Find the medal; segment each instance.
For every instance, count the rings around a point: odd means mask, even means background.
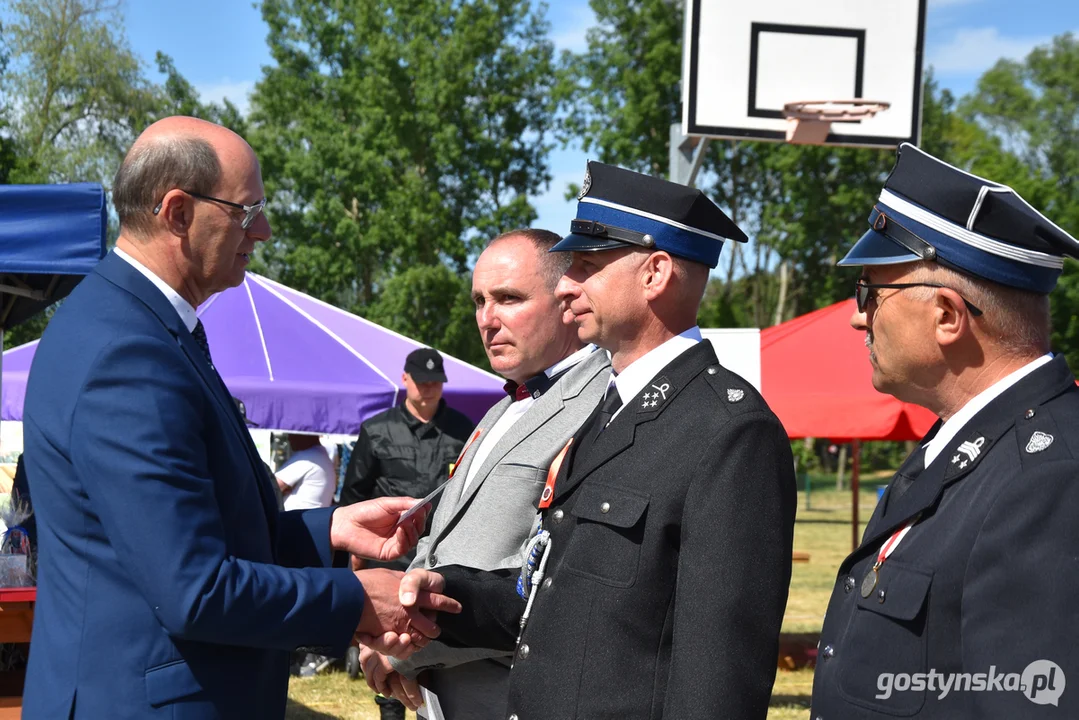
[[[915,516],[910,522],[891,536],[888,541],[884,543],[878,553],[876,561],[863,578],[860,588],[862,598],[869,598],[877,587],[879,580],[879,571],[884,562],[892,553],[917,521],[920,516]]]
[[[861,594],[863,598],[868,598],[873,592],[879,580],[879,575],[878,571],[880,566],[880,562],[874,564],[864,577],[861,584]]]

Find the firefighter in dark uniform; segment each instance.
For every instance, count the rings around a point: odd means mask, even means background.
[[[1050,354],[1049,294],[1060,276],[1064,256],[1079,257],[1079,244],[1010,189],[952,167],[910,145],[902,145],[897,164],[869,217],[870,229],[839,264],[863,266],[852,325],[866,333],[874,385],[880,390],[935,411],[941,417],[891,482],[868,525],[861,546],[841,564],[821,634],[810,717],[825,720],[906,717],[952,719],[1079,718],[1079,592],[1079,390],[1064,358]]]
[[[586,176],[571,234],[551,251],[573,252],[573,263],[557,287],[582,340],[609,350],[614,372],[604,400],[555,462],[537,499],[542,518],[524,568],[499,574],[454,567],[438,569],[442,576],[410,574],[401,587],[444,585],[466,608],[460,617],[441,616],[442,637],[466,645],[515,649],[507,714],[512,720],[633,719],[705,720],[765,718],[775,675],[779,633],[788,592],[796,492],[790,444],[783,427],[751,384],[720,365],[710,343],[702,340],[695,320],[710,268],[716,267],[723,239],[745,241],[747,237],[701,191],[593,162]]]

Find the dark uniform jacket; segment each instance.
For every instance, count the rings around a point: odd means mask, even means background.
[[[409,412],[403,403],[374,416],[364,422],[352,452],[341,490],[340,505],[347,505],[379,497],[407,496],[423,498],[448,478],[450,465],[458,458],[475,424],[462,413],[449,407],[443,398],[431,422],[424,423]],[[403,570],[407,568],[415,551],[387,565]]]
[[[519,720],[748,719],[765,717],[776,668],[777,641],[788,592],[795,502],[793,462],[785,429],[749,383],[719,365],[710,343],[702,342],[671,361],[590,445],[563,462],[550,507],[543,512],[543,526],[552,533],[547,579],[542,582],[516,654],[510,681],[508,716]],[[440,617],[444,637],[468,645],[513,648],[524,603],[514,592],[515,573],[507,580],[466,568],[444,568],[449,594],[463,601],[463,615]],[[577,447],[593,425],[591,418],[574,439]]]
[[[1079,435],[1079,391],[1063,357],[1058,357],[1019,381],[975,415],[921,474],[900,468],[868,524],[861,546],[841,564],[819,645],[811,717],[832,720],[905,717],[955,719],[1079,718],[1079,667]],[[915,516],[921,518],[879,569],[878,584],[863,598],[861,586],[883,543]]]

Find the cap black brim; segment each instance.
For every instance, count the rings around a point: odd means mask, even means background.
[[[551,248],[548,252],[568,252],[573,251],[584,252],[610,250],[631,247],[631,244],[614,239],[588,235],[573,234],[571,233]]]
[[[893,265],[919,261],[920,257],[905,247],[871,228],[859,239],[842,260],[838,261],[837,266]]]
[[[409,374],[413,381],[418,383],[439,382],[447,383],[447,378],[445,374],[441,372],[423,370],[425,371],[409,371]]]

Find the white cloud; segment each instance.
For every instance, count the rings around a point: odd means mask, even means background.
[[[577,0],[572,5],[566,2],[557,4],[561,7],[556,8],[553,4],[548,11],[548,18],[551,22],[552,30],[550,37],[557,51],[567,50],[577,53],[582,52],[587,49],[587,30],[596,24],[595,15],[585,0]]]
[[[225,77],[220,83],[195,86],[202,102],[222,103],[225,98],[229,99],[239,110],[244,116],[248,113],[250,106],[249,97],[254,88],[255,81],[245,81],[233,82]]]
[[[1024,58],[1034,47],[1050,42],[1051,36],[1004,37],[995,26],[983,28],[962,28],[957,30],[950,41],[929,48],[929,63],[940,73],[979,73],[986,70],[1002,58],[1017,60]],[[959,0],[943,0],[953,2]]]

